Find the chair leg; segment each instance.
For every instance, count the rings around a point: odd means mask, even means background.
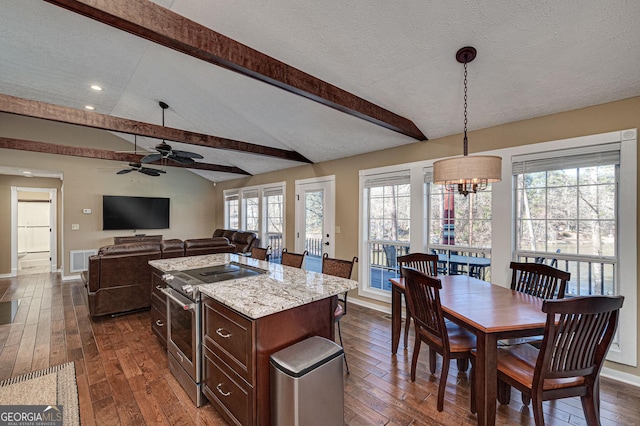
[[[439,383],[437,403],[437,409],[440,413],[443,411],[444,397],[448,375],[449,366],[450,364],[450,360],[448,354],[443,354],[443,359],[441,371],[441,375]]]
[[[521,398],[522,402],[525,406],[529,406],[531,401],[531,398],[527,395],[525,393],[521,393]]]
[[[411,368],[411,381],[415,383],[416,377],[416,372],[417,362],[421,344],[421,339],[418,337],[416,337],[412,359]]]
[[[344,351],[344,347],[342,339],[340,325],[340,321],[337,321],[338,329],[340,344],[343,348],[343,356],[346,368],[347,375],[348,374],[350,374],[350,372],[348,364],[346,355],[346,351]]]
[[[405,295],[406,316],[405,322],[404,339],[404,348],[406,349],[408,346],[408,339],[409,331],[411,320],[411,314],[408,307],[406,303],[406,297]]]
[[[459,358],[455,361],[457,361],[457,367],[460,372],[466,372],[469,366],[469,358]]]
[[[498,402],[502,405],[507,405],[510,403],[511,393],[511,386],[507,383],[499,379],[498,378],[497,396]]]
[[[542,406],[542,399],[543,398],[534,396],[532,399],[533,400],[532,409],[533,407],[535,425],[538,426],[544,426],[545,423],[544,418]],[[588,423],[589,425],[594,424],[594,423]]]
[[[431,374],[435,374],[437,360],[436,359],[436,351],[431,349],[430,346],[428,350],[429,358],[429,366]]]

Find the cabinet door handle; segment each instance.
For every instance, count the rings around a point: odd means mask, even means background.
[[[160,320],[157,320],[155,323],[156,325],[160,327],[164,327],[165,324]]]
[[[232,336],[232,333],[229,332],[222,328],[218,328],[216,331],[216,332],[219,336],[224,338],[228,338]],[[223,332],[227,331],[226,332],[226,333]]]
[[[221,388],[223,384],[224,383],[219,383],[216,387],[216,389],[219,393],[225,397],[226,397],[230,396],[231,392],[224,392]]]

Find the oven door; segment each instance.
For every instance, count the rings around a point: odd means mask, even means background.
[[[166,288],[161,291],[167,295],[167,350],[193,380],[197,384],[201,382],[201,354],[200,350],[201,342],[201,337],[200,308],[199,303],[190,300],[171,288]]]

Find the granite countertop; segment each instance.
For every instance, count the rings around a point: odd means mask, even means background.
[[[265,274],[201,285],[197,287],[200,292],[249,317],[255,319],[299,306],[318,300],[343,293],[358,286],[356,281],[285,266],[278,264],[259,260],[234,254],[225,253],[208,255],[156,260],[150,261],[150,265],[164,272],[180,271],[223,264],[233,261],[267,270]]]

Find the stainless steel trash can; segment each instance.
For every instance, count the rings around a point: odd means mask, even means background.
[[[272,424],[276,426],[309,426],[318,425],[327,426],[344,424],[344,387],[343,368],[344,350],[334,342],[319,336],[314,336],[274,353],[270,358],[271,416]]]

